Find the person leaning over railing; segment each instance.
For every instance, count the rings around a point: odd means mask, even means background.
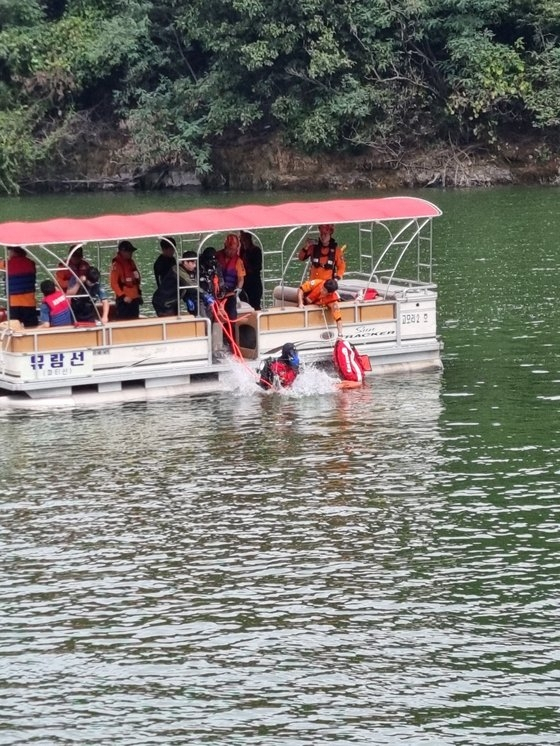
[[[330,310],[337,327],[338,336],[341,337],[343,333],[341,313],[338,304],[340,300],[338,293],[338,283],[335,279],[323,280],[314,279],[305,282],[298,288],[298,307],[303,308],[305,304],[316,304],[320,306],[327,306]]]

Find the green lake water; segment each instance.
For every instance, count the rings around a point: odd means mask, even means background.
[[[439,287],[438,325],[444,345],[444,372],[376,377],[362,390],[266,397],[254,391],[89,409],[0,413],[0,744],[295,746],[339,745],[522,746],[560,744],[560,561],[558,557],[560,508],[560,429],[558,188],[520,188],[416,192],[444,210],[434,225],[435,277]],[[3,199],[0,203],[0,220],[134,212],[259,201],[259,195],[107,194]],[[263,199],[277,201],[341,196],[271,193]],[[146,277],[156,250],[146,245],[138,254]]]

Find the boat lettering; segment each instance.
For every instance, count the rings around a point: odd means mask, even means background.
[[[93,354],[97,356],[98,355],[106,355],[110,354],[110,348],[104,347],[106,348],[101,348],[95,349],[93,350]]]
[[[345,336],[350,339],[358,339],[372,337],[394,336],[394,329],[390,328],[381,330],[377,330],[374,326],[359,326],[345,334]]]
[[[71,369],[85,365],[85,352],[78,352],[64,353],[64,352],[44,354],[37,354],[31,355],[31,365],[34,370],[52,369],[54,371],[58,371],[68,367]]]
[[[418,312],[411,313],[402,313],[402,324],[412,324],[427,323],[429,319],[429,315],[426,311],[422,314]]]
[[[92,367],[91,363],[92,359],[91,351],[73,351],[69,352],[36,353],[29,356],[29,365],[34,378],[39,379],[72,376],[90,374]]]
[[[403,313],[402,316],[402,324],[416,324],[420,323],[420,313]]]

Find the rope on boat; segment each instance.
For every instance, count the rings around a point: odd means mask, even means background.
[[[238,317],[234,322],[230,319],[225,310],[225,303],[228,297],[232,297],[230,293],[223,298],[215,301],[212,305],[212,310],[215,320],[221,328],[230,345],[234,358],[238,360],[250,373],[256,377],[257,383],[260,378],[258,373],[248,366],[235,339],[233,328],[233,323],[237,323],[248,317],[248,314]]]

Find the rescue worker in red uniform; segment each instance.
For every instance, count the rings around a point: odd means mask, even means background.
[[[298,257],[300,261],[310,260],[310,269],[309,280],[326,280],[330,279],[341,280],[346,270],[346,263],[341,249],[333,238],[334,224],[323,224],[318,226],[320,238],[316,241],[309,241],[299,250]]]
[[[141,280],[139,271],[132,257],[133,252],[137,250],[130,241],[124,240],[119,242],[116,256],[113,258],[110,277],[110,284],[116,298],[116,319],[138,319],[140,306],[143,302],[140,284]]]
[[[315,304],[321,306],[327,306],[330,310],[337,327],[338,336],[341,337],[343,333],[341,313],[338,304],[340,300],[338,293],[338,283],[335,279],[323,280],[314,279],[303,283],[298,290],[298,306],[303,309],[304,305]]]
[[[290,343],[285,343],[282,348],[280,357],[277,359],[268,358],[264,363],[260,371],[260,377],[258,384],[265,389],[277,389],[290,387],[294,382],[299,372],[299,357],[294,344]]]

